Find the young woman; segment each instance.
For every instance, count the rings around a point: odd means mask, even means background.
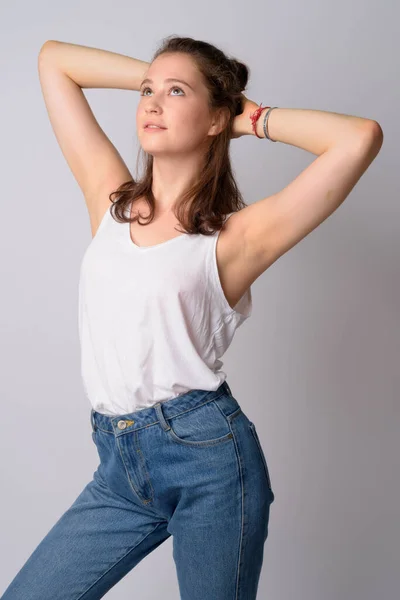
[[[6,590],[2,600],[94,600],[100,598],[149,553],[170,536],[182,600],[251,600],[256,598],[271,505],[274,499],[267,463],[256,430],[228,386],[221,360],[237,329],[252,313],[251,285],[273,263],[337,209],[379,152],[384,136],[375,120],[323,111],[260,106],[243,96],[249,73],[247,67],[206,42],[173,36],[166,38],[150,63],[102,50],[54,41],[46,41],[39,54],[39,75],[48,114],[60,147],[86,199],[93,238],[83,257],[79,286],[79,324],[83,382],[91,408],[92,435],[101,461],[92,479],[44,538]],[[230,139],[253,134],[261,145],[272,141],[295,145],[318,157],[284,189],[249,206],[244,203],[233,176],[229,157]],[[138,139],[146,157],[144,177],[136,182],[121,157],[97,123],[82,88],[118,88],[141,91],[136,117]]]

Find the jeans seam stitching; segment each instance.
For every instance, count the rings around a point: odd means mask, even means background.
[[[141,494],[137,491],[134,485],[132,480],[128,469],[124,458],[124,454],[121,448],[118,437],[120,436],[115,436],[116,441],[119,451],[124,467],[126,473],[129,481],[130,486],[134,492],[142,502],[146,503],[146,504],[152,500],[153,500],[154,496],[150,496],[152,497],[148,499],[143,499]],[[152,485],[151,488],[152,490]]]
[[[263,449],[262,449],[260,440],[259,440],[257,432],[256,432],[254,424],[250,424],[250,428],[257,445],[261,460],[262,460],[263,465],[266,476],[269,489],[272,490],[271,482],[270,477],[269,471]]]
[[[232,430],[231,422],[229,422],[233,440],[235,446],[235,450],[239,474],[240,485],[241,493],[241,520],[240,539],[237,562],[236,590],[235,591],[235,600],[238,600],[239,596],[240,572],[241,562],[242,558],[242,554],[244,531],[244,490],[243,473],[240,454],[236,438],[234,433]]]

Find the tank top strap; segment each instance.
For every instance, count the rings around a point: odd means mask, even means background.
[[[228,220],[230,216],[234,214],[234,212],[237,212],[236,211],[229,213],[226,215],[225,214],[224,223]]]

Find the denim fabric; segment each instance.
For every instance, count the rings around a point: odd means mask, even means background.
[[[267,463],[254,425],[243,412],[225,381],[216,391],[195,390],[151,407],[127,414],[111,416],[91,410],[92,439],[96,446],[100,460],[91,480],[39,544],[4,592],[1,600],[93,600],[101,598],[145,557],[172,535],[173,557],[176,568],[181,600],[252,600],[256,598],[268,528],[270,506],[274,500]],[[141,592],[132,590],[132,598],[142,598]]]

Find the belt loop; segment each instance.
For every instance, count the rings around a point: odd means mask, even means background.
[[[170,425],[165,420],[160,402],[157,402],[154,406],[157,416],[164,431],[167,431],[171,429]]]
[[[224,383],[229,394],[232,395],[232,393],[228,384],[226,380],[225,379]]]
[[[92,431],[96,431],[96,427],[97,429],[94,419],[94,409],[92,408],[91,410],[90,417],[92,429]]]

